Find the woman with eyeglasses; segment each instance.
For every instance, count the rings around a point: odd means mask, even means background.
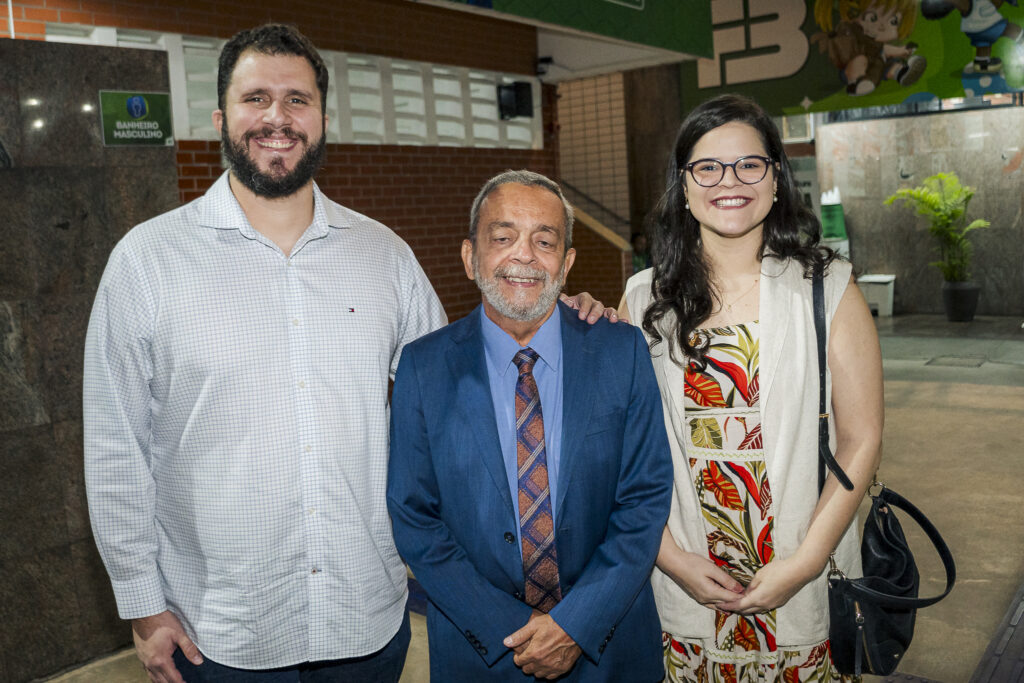
[[[879,462],[883,412],[881,355],[869,308],[851,277],[851,266],[819,243],[820,223],[801,201],[777,130],[770,117],[749,98],[729,94],[702,103],[683,121],[669,166],[668,185],[650,220],[654,267],[630,278],[621,309],[645,330],[660,387],[675,466],[673,504],[652,580],[662,621],[667,681],[841,680],[829,656],[826,579],[830,555],[847,575],[860,576],[858,532],[852,521]],[[818,499],[818,375],[810,274],[815,266],[823,267],[833,451],[855,488],[847,492],[830,475]]]

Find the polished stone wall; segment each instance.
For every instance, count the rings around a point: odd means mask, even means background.
[[[174,147],[103,147],[98,109],[98,90],[169,91],[165,52],[0,39],[0,141],[7,155],[0,154],[0,623],[0,680],[18,682],[40,677],[130,643],[130,630],[117,616],[110,586],[91,537],[82,473],[81,374],[84,337],[92,301],[108,255],[115,243],[134,224],[178,205]]]
[[[1024,108],[1006,107],[989,109],[822,125],[816,131],[816,153],[821,190],[836,186],[840,189],[853,262],[861,272],[896,274],[894,313],[942,313],[940,272],[928,264],[937,258],[925,219],[917,217],[912,209],[882,204],[897,188],[918,186],[927,177],[938,172],[955,172],[964,183],[978,190],[969,207],[968,217],[989,219],[993,227],[971,234],[975,250],[972,279],[983,287],[977,313],[992,315],[1024,315]]]

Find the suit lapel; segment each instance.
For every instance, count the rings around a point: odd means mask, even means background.
[[[502,454],[486,365],[486,359],[480,325],[481,308],[479,307],[461,322],[460,328],[454,336],[447,353],[448,366],[457,383],[457,404],[453,407],[465,416],[464,427],[472,431],[481,458],[510,514],[514,518],[514,509]]]
[[[560,513],[565,496],[577,469],[586,465],[584,457],[578,452],[590,422],[595,392],[591,386],[594,381],[600,381],[592,366],[594,358],[586,333],[587,322],[578,320],[574,310],[565,308],[561,312],[563,395],[562,437],[559,467],[559,476],[555,506],[556,518]]]

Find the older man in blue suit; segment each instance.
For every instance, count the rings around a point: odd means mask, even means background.
[[[461,246],[466,273],[481,288],[483,304],[466,317],[405,347],[393,390],[388,502],[397,547],[429,595],[428,627],[431,679],[445,683],[545,679],[652,683],[663,678],[661,634],[649,578],[669,509],[672,473],[661,403],[647,347],[637,328],[603,320],[590,327],[556,300],[576,254],[571,247],[572,211],[556,183],[538,174],[511,170],[488,181],[473,204],[469,237]]]

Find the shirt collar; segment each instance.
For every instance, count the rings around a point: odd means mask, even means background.
[[[523,348],[506,332],[495,323],[481,309],[480,316],[486,357],[492,371],[502,376],[514,365],[513,360],[516,353]],[[529,345],[539,356],[542,363],[555,372],[559,370],[562,352],[561,337],[560,311],[557,303],[552,313],[530,340]]]
[[[229,182],[230,171],[225,171],[203,196],[200,201],[198,224],[216,229],[237,230],[244,236],[250,239],[259,239],[258,233],[249,222],[243,210],[232,191]],[[328,202],[314,181],[313,186],[314,209],[312,222],[299,242],[303,242],[326,236],[331,227],[345,227],[336,219],[333,223],[328,216]]]

